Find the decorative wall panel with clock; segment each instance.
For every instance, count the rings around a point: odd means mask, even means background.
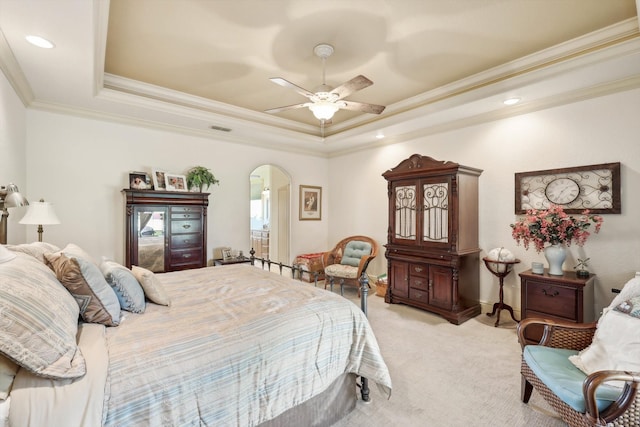
[[[577,167],[554,169],[519,173],[515,173],[515,214],[523,214],[529,209],[547,209],[553,204],[562,206],[567,213],[580,213],[588,208],[591,213],[602,213],[617,214],[621,213],[620,170],[620,162]]]

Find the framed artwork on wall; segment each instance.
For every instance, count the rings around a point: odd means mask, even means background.
[[[142,172],[130,172],[129,177],[130,189],[151,189],[152,187],[151,181],[149,177],[146,173]]]
[[[317,186],[299,185],[299,220],[321,220],[322,188]]]
[[[618,162],[603,164],[516,173],[515,178],[515,214],[522,214],[531,209],[548,209],[551,204],[562,206],[565,212],[571,214],[578,214],[587,209],[592,213],[601,214],[621,214],[620,169],[622,165]]]
[[[165,174],[166,191],[179,191],[184,192],[188,191],[186,181],[185,175],[182,175],[166,173]]]
[[[162,170],[157,169],[153,169],[152,171],[152,175],[154,187],[155,190],[166,190],[166,185],[165,176],[166,172]]]

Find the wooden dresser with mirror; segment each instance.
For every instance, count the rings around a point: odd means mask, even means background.
[[[207,265],[206,253],[207,243],[207,210],[209,193],[178,192],[124,189],[126,200],[126,238],[125,261],[128,268],[135,265],[157,272],[165,272],[203,267]]]

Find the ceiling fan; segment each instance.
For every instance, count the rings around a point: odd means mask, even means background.
[[[344,98],[357,91],[365,88],[373,84],[373,82],[361,74],[335,88],[328,86],[325,80],[325,65],[326,59],[333,54],[334,50],[333,46],[323,43],[314,47],[314,54],[322,59],[323,68],[322,71],[322,84],[312,92],[294,84],[280,77],[271,78],[270,80],[277,84],[294,90],[305,97],[309,98],[309,102],[265,110],[266,113],[278,113],[287,110],[307,107],[311,110],[315,117],[321,121],[321,125],[330,124],[333,116],[339,109],[358,111],[367,113],[380,114],[385,108],[385,106],[343,100]]]

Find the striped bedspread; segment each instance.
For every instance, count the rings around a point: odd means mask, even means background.
[[[390,394],[391,385],[389,374],[367,320],[356,305],[336,294],[244,264],[161,274],[157,276],[163,283],[172,301],[170,307],[148,304],[145,314],[127,314],[120,326],[106,329],[109,365],[104,403],[103,422],[104,426],[253,426],[268,420],[325,390],[335,378],[347,372],[363,375]]]

